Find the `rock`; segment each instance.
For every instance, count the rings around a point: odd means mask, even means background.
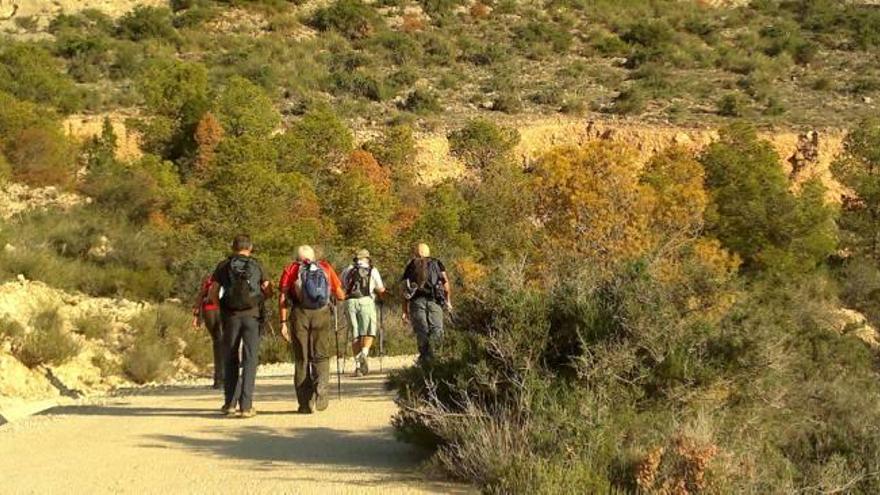
[[[4,250],[5,252],[10,253],[16,251],[16,247],[8,243],[6,245],[5,243]]]
[[[873,99],[872,98],[868,96],[864,96],[862,99],[863,103],[867,104],[871,104],[873,101]]]

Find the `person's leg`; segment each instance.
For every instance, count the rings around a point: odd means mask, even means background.
[[[253,398],[255,387],[255,381],[259,357],[260,333],[260,325],[258,319],[253,317],[242,317],[241,331],[243,347],[242,380],[242,386],[240,402],[242,412],[248,411],[253,408]]]
[[[311,310],[312,323],[310,336],[313,355],[313,364],[316,404],[316,410],[321,411],[327,408],[329,400],[330,356],[336,354],[330,341],[333,337],[333,317],[332,310],[328,307],[320,310]]]
[[[428,301],[426,309],[430,347],[430,358],[434,357],[433,352],[436,347],[443,340],[443,321],[444,315],[442,306],[432,301]]]
[[[295,388],[299,407],[302,412],[310,409],[310,402],[312,394],[312,389],[309,368],[309,360],[311,357],[309,351],[308,324],[308,319],[303,309],[299,308],[293,308],[293,319],[292,340],[295,372],[294,376]]]
[[[224,383],[225,403],[224,407],[229,408],[234,408],[236,404],[236,387],[238,383],[240,362],[239,358],[240,332],[240,319],[227,316],[222,318],[223,330],[224,351],[225,355]]]
[[[214,368],[213,376],[214,388],[219,388],[223,381],[223,377],[225,364],[224,343],[223,343],[221,322],[218,310],[212,310],[203,312],[204,323],[212,340],[212,345]]]
[[[355,300],[347,300],[345,303],[345,309],[352,335],[352,344],[351,344],[353,355],[355,359],[360,352],[360,341],[358,332],[358,328],[357,306]]]
[[[423,298],[418,298],[410,301],[410,319],[417,341],[419,353],[419,362],[423,363],[430,358],[431,353],[429,335],[429,329],[427,317],[427,299]]]

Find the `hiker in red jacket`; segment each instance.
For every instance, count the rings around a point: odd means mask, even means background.
[[[298,248],[297,260],[285,268],[280,280],[279,309],[281,332],[284,339],[292,343],[295,366],[295,384],[300,413],[309,414],[315,409],[321,412],[329,406],[329,359],[332,354],[331,333],[333,323],[332,296],[338,301],[345,300],[345,295],[340,280],[330,263],[323,260],[317,261],[312,247],[304,245]],[[292,333],[288,325],[288,313],[292,314]]]
[[[212,341],[214,367],[213,376],[213,389],[220,389],[223,383],[224,367],[224,355],[219,307],[210,300],[209,293],[214,280],[210,273],[203,279],[196,297],[192,311],[193,316],[192,327],[197,329],[203,321],[209,333]]]

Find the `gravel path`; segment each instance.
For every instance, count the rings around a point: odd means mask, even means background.
[[[181,386],[120,395],[89,404],[64,406],[0,427],[0,492],[7,494],[30,493],[96,494],[107,493],[167,494],[172,493],[243,493],[247,494],[362,493],[472,493],[466,486],[424,480],[417,469],[426,456],[418,449],[394,440],[389,422],[396,408],[384,386],[385,375],[376,373],[364,378],[343,377],[343,398],[331,400],[329,410],[311,415],[297,415],[290,373],[285,376],[275,367],[258,379],[255,404],[260,414],[252,419],[226,419],[217,412],[222,401],[218,392],[203,386]],[[409,359],[386,359],[385,368],[403,366]]]

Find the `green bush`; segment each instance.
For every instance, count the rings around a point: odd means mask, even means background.
[[[94,340],[104,340],[110,336],[113,329],[113,322],[105,315],[98,313],[93,313],[89,314],[85,314],[75,319],[72,323],[75,332],[80,334],[89,339]]]
[[[638,114],[643,113],[648,103],[648,99],[643,90],[637,86],[632,87],[623,91],[615,98],[612,110],[615,113],[625,115]]]
[[[0,338],[15,342],[25,335],[26,331],[25,327],[21,323],[6,316],[0,318]]]
[[[359,39],[371,36],[382,23],[381,19],[373,8],[360,0],[335,0],[332,4],[320,8],[315,11],[309,20],[311,26],[321,31],[328,31],[333,30],[350,39]]]
[[[175,351],[174,347],[153,333],[147,331],[138,335],[132,346],[124,356],[122,366],[124,373],[133,381],[140,384],[161,381],[171,376],[174,372],[173,361],[175,357]]]
[[[19,343],[13,345],[13,353],[22,363],[31,368],[44,365],[59,366],[77,356],[80,350],[80,345],[68,334],[63,330],[63,321],[56,308],[37,313],[28,323],[33,330],[21,337]]]
[[[430,90],[421,88],[417,88],[408,95],[401,105],[402,108],[408,111],[423,115],[441,112],[442,106],[436,93]]]
[[[487,167],[495,161],[506,157],[520,141],[520,135],[515,129],[500,126],[485,120],[472,120],[462,128],[452,132],[447,136],[449,140],[451,153],[462,160],[471,167],[482,169]]]
[[[144,6],[137,6],[135,9],[121,17],[117,23],[117,36],[134,41],[142,41],[150,39],[155,39],[171,41],[178,41],[178,35],[173,24],[172,12],[167,8]]]
[[[48,51],[38,45],[18,43],[8,43],[0,49],[0,91],[6,92],[20,99],[53,106],[62,113],[70,113],[82,109],[84,105],[83,93],[61,70],[61,66]]]
[[[259,360],[260,364],[289,363],[293,361],[292,346],[279,336],[273,334],[263,338],[260,345]]]
[[[742,97],[735,93],[724,95],[719,101],[717,107],[717,111],[719,115],[727,117],[742,117],[746,110],[746,103]]]
[[[239,137],[248,134],[260,137],[271,134],[280,124],[281,118],[270,99],[263,90],[246,79],[237,76],[229,79],[215,100],[216,112],[228,135]]]
[[[353,136],[348,128],[333,111],[327,108],[319,108],[308,111],[299,121],[295,122],[287,132],[276,138],[277,145],[280,153],[278,169],[282,171],[290,171],[295,170],[310,174],[323,170],[337,163],[349,154],[353,148]]]

